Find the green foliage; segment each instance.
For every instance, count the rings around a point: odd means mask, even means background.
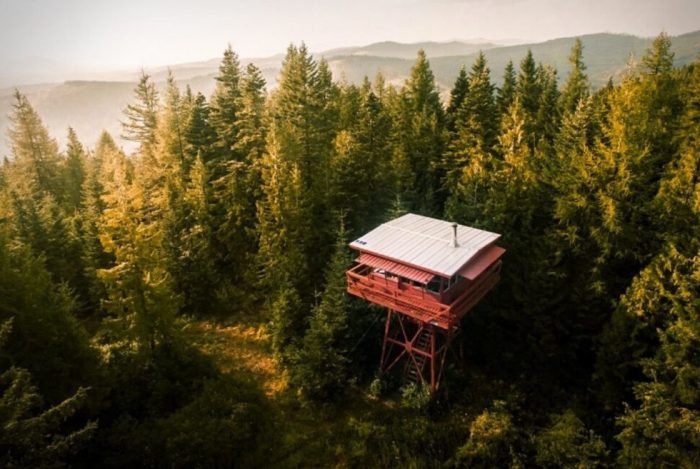
[[[302,398],[323,401],[337,400],[342,396],[347,384],[349,353],[350,344],[348,339],[351,310],[349,297],[346,293],[346,285],[345,272],[351,260],[348,250],[345,229],[341,222],[334,253],[329,263],[326,274],[325,288],[319,304],[313,310],[309,327],[292,362],[292,382],[297,387]]]
[[[517,432],[511,416],[505,408],[505,403],[501,401],[495,401],[492,410],[487,409],[474,419],[469,428],[469,437],[466,443],[458,448],[452,465],[456,467],[522,467],[522,463],[515,448],[517,436]]]
[[[89,347],[87,335],[72,315],[76,304],[67,289],[54,284],[41,261],[36,259],[25,245],[10,242],[0,230],[0,322],[12,320],[12,333],[6,338],[0,363],[3,367],[12,365],[28,370],[42,395],[52,404],[70,396],[80,384],[87,383],[94,377],[96,364],[95,357]]]
[[[648,279],[657,281],[650,284],[642,279],[627,293],[622,308],[635,319],[634,323],[642,323],[647,329],[647,333],[658,336],[658,346],[653,355],[637,354],[645,378],[634,385],[634,392],[638,405],[631,405],[618,420],[622,430],[617,437],[623,446],[618,459],[621,464],[638,466],[647,465],[670,464],[691,468],[700,455],[700,413],[697,408],[700,401],[700,365],[696,359],[700,345],[697,338],[700,331],[700,259],[695,252],[693,257],[686,257],[671,248],[658,262],[664,270],[652,269],[644,273]]]
[[[396,115],[395,149],[393,169],[396,178],[395,197],[402,199],[408,208],[426,214],[434,213],[440,208],[441,202],[436,194],[441,176],[439,168],[445,137],[445,117],[433,73],[425,53],[420,50],[409,77],[394,103]]]
[[[383,220],[390,202],[390,194],[387,189],[392,183],[389,164],[391,159],[391,122],[385,106],[371,88],[368,82],[360,90],[342,89],[340,115],[347,114],[347,122],[335,137],[331,163],[330,181],[331,185],[332,205],[335,212],[344,215],[350,235],[359,235]]]
[[[578,468],[590,468],[604,466],[607,451],[603,440],[591,430],[587,430],[582,422],[570,409],[562,414],[551,416],[551,425],[535,436],[534,441],[536,449],[536,463],[541,467]]]
[[[404,407],[416,411],[426,411],[432,399],[430,388],[426,385],[411,384],[401,389],[401,402]]]
[[[67,419],[73,416],[86,400],[86,390],[82,387],[72,396],[56,405],[44,410],[42,408],[42,399],[36,388],[31,382],[31,376],[25,369],[11,367],[0,374],[0,429],[0,447],[1,451],[0,462],[4,467],[29,467],[42,468],[65,467],[67,457],[75,453],[90,440],[97,426],[93,421],[88,423],[83,427],[73,431],[61,429]]]
[[[247,383],[228,379],[214,381],[207,381],[202,390],[193,401],[157,423],[153,435],[157,438],[162,439],[163,447],[154,463],[163,464],[160,454],[167,455],[167,464],[171,467],[250,467],[267,463],[269,454],[261,450],[265,448],[272,448],[275,442],[274,428],[270,426],[270,410],[265,404],[261,392]]]
[[[5,467],[62,467],[70,455],[75,453],[94,433],[97,424],[90,422],[81,426],[65,424],[86,404],[87,390],[77,385],[92,377],[96,363],[87,343],[87,339],[71,315],[72,303],[65,290],[56,288],[39,262],[35,261],[27,251],[20,246],[11,251],[5,238],[0,238],[0,346],[0,462]],[[39,387],[34,384],[32,374],[38,376]],[[42,394],[48,397],[49,405],[45,406]]]
[[[114,256],[115,264],[108,268],[100,269],[97,274],[105,284],[107,292],[105,307],[112,314],[122,319],[125,325],[144,350],[153,350],[157,344],[170,340],[172,319],[178,308],[178,298],[173,291],[170,277],[166,269],[163,252],[158,248],[162,245],[164,232],[158,220],[148,219],[154,202],[148,199],[123,155],[116,155],[110,169],[110,181],[104,185],[107,193],[103,198],[105,206],[100,222],[100,240],[106,252]]]

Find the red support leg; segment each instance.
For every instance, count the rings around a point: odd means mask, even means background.
[[[387,350],[387,345],[390,329],[392,318],[392,310],[388,309],[385,325],[384,339],[383,341],[381,354],[380,361],[380,371],[383,372],[385,371],[385,363]]]
[[[437,391],[436,372],[435,374],[436,362],[436,356],[435,352],[436,344],[436,332],[434,327],[430,327],[430,344],[431,348],[430,353],[430,371],[431,375],[430,379],[431,387],[431,392],[433,395]]]

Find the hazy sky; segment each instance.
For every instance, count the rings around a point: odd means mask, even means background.
[[[228,42],[243,57],[265,56],[283,52],[289,43],[304,40],[313,52],[339,46],[360,45],[382,40],[406,42],[477,38],[539,40],[597,32],[624,32],[651,37],[664,30],[673,35],[700,29],[700,0],[339,0],[153,0],[0,0],[0,67],[18,66],[28,58],[39,58],[96,70],[117,69],[178,63],[218,57]]]

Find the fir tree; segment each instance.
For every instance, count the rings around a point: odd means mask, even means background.
[[[209,122],[209,116],[210,110],[204,94],[198,93],[193,99],[189,109],[189,115],[186,120],[184,134],[186,159],[191,162],[196,160],[199,154],[208,165],[212,157],[212,148],[215,137],[215,133]]]
[[[82,196],[81,192],[85,177],[85,170],[86,156],[83,148],[74,130],[69,127],[68,132],[68,141],[65,161],[63,167],[63,185],[65,188],[65,200],[64,205],[67,213],[73,213],[79,208]]]
[[[57,143],[54,139],[50,137],[40,118],[25,96],[16,91],[14,96],[15,100],[10,118],[11,126],[9,134],[13,157],[12,181],[16,188],[26,194],[38,194],[44,192],[49,194],[58,202],[62,202],[63,190],[60,178],[60,162]]]
[[[367,80],[359,91],[354,87],[344,88],[340,114],[345,116],[347,128],[337,134],[334,144],[334,151],[331,162],[331,192],[333,209],[338,213],[344,213],[350,234],[358,234],[372,227],[383,219],[390,202],[389,195],[386,189],[391,183],[388,167],[391,156],[390,134],[391,130],[391,123],[381,102],[372,90]]]
[[[521,62],[516,85],[516,94],[523,110],[525,122],[525,139],[532,151],[537,143],[538,113],[542,95],[541,82],[542,73],[538,73],[538,68],[530,49]]]
[[[671,50],[671,41],[666,33],[664,31],[654,39],[650,48],[642,59],[641,63],[644,73],[652,75],[661,75],[669,73],[673,66],[674,53]]]
[[[546,158],[551,158],[552,151],[555,137],[560,125],[560,112],[557,103],[559,99],[559,92],[557,88],[557,83],[556,70],[549,66],[544,67],[538,67],[538,76],[539,88],[541,91],[536,118],[535,134],[533,138],[539,152]]]
[[[351,260],[347,246],[345,231],[341,223],[334,254],[327,267],[325,288],[319,304],[313,310],[309,326],[299,350],[294,356],[292,370],[292,381],[297,387],[301,396],[305,399],[325,401],[339,399],[345,386],[348,370],[348,355],[349,349],[348,336],[350,305],[350,300],[346,292],[345,272]]]
[[[122,136],[124,139],[136,142],[141,146],[141,150],[144,155],[149,155],[154,148],[156,141],[157,115],[158,113],[158,93],[154,84],[149,75],[142,70],[139,81],[134,91],[135,103],[128,105],[124,111],[126,120],[122,122],[123,133]]]
[[[634,390],[638,405],[631,406],[618,420],[622,430],[617,437],[623,446],[617,461],[623,465],[670,464],[690,468],[700,456],[700,444],[697,438],[697,429],[700,422],[698,380],[700,372],[696,358],[699,351],[698,339],[700,320],[699,291],[700,263],[696,250],[693,258],[688,258],[670,248],[642,273],[640,281],[634,283],[622,304],[630,320],[637,324],[636,329],[643,324],[646,334],[658,335],[658,348],[651,356],[638,348],[644,343],[636,343],[632,354],[623,355],[626,359],[637,358],[646,378],[635,385]],[[643,331],[636,330],[634,337],[643,337]]]
[[[496,125],[497,121],[494,97],[494,88],[490,80],[490,74],[484,54],[480,53],[475,62],[469,75],[469,91],[457,113],[456,120],[456,128],[445,157],[446,176],[444,184],[448,194],[454,194],[454,189],[465,166],[471,161],[477,161],[491,158],[496,141]],[[454,205],[466,202],[454,200],[448,201],[448,205]]]
[[[69,455],[73,454],[92,437],[97,426],[94,422],[89,422],[83,427],[74,431],[66,431],[61,428],[66,420],[73,416],[86,403],[87,389],[80,387],[76,393],[59,403],[44,410],[43,399],[37,388],[32,382],[31,374],[25,369],[13,366],[7,369],[0,369],[0,425],[4,430],[0,435],[0,445],[3,449],[0,461],[4,467],[55,467],[61,464]],[[12,319],[0,323],[0,350],[3,356],[7,356],[6,343],[12,331]]]
[[[580,100],[586,98],[589,94],[589,90],[590,86],[587,77],[585,73],[586,67],[583,61],[583,45],[580,39],[577,38],[569,56],[570,71],[560,97],[559,101],[562,114],[571,113],[575,112],[577,106]]]
[[[210,101],[209,121],[216,136],[213,147],[213,158],[210,171],[212,180],[217,180],[225,171],[227,162],[232,160],[241,161],[241,156],[233,149],[237,142],[240,122],[238,115],[240,107],[241,88],[240,90],[241,71],[238,56],[229,45],[225,51],[223,57],[216,80],[216,87]]]
[[[441,208],[442,202],[436,194],[441,178],[439,171],[444,142],[444,111],[441,104],[433,73],[424,51],[420,50],[399,98],[399,121],[397,126],[394,170],[397,182],[396,195],[405,201],[411,209],[426,213],[433,213]]]
[[[240,82],[241,89],[238,138],[234,148],[241,157],[242,161],[230,161],[225,169],[221,178],[213,184],[217,221],[210,221],[216,249],[219,253],[217,265],[222,277],[229,279],[228,287],[233,300],[240,304],[243,309],[251,302],[251,294],[240,286],[250,281],[249,277],[252,273],[253,254],[257,249],[255,234],[252,228],[256,221],[256,201],[261,198],[261,161],[265,148],[265,142],[267,135],[267,121],[265,113],[265,82],[257,68],[250,64]]]
[[[465,66],[461,67],[457,78],[450,93],[450,98],[448,106],[446,110],[446,127],[449,133],[454,133],[456,130],[458,112],[461,108],[463,103],[469,92],[469,80]]]
[[[105,306],[108,311],[120,319],[142,351],[151,352],[160,344],[169,343],[172,338],[171,320],[178,308],[178,297],[172,290],[172,281],[165,268],[166,264],[161,248],[164,232],[160,223],[148,213],[149,204],[145,194],[127,160],[121,155],[117,154],[111,165],[104,169],[110,173],[103,198],[105,205],[100,224],[100,240],[106,252],[114,256],[115,265],[98,271],[99,276],[105,284],[108,296]]]
[[[503,116],[506,115],[512,103],[515,96],[517,83],[515,69],[512,60],[509,60],[506,66],[503,77],[503,84],[497,91],[497,97],[496,102],[499,116]]]
[[[11,119],[13,125],[9,132],[13,151],[14,158],[7,168],[10,209],[14,232],[17,239],[30,246],[34,254],[43,257],[46,266],[56,282],[68,282],[70,286],[80,292],[84,300],[84,282],[82,276],[82,266],[76,260],[80,259],[80,247],[70,221],[60,204],[65,200],[65,192],[56,142],[49,135],[38,116],[24,96],[16,93],[15,97],[16,101]]]

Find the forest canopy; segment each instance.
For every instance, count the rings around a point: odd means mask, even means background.
[[[461,70],[446,102],[441,99],[426,53],[420,51],[406,83],[392,87],[380,75],[358,86],[334,80],[327,62],[315,59],[304,45],[288,47],[276,89],[268,93],[260,69],[241,65],[231,46],[224,51],[212,97],[180,88],[172,74],[162,92],[144,72],[123,115],[123,138],[137,143],[137,151],[127,155],[107,132],[90,148],[69,128],[66,148],[60,148],[26,97],[16,91],[9,136],[13,155],[0,165],[0,463],[5,467],[192,467],[329,466],[352,467],[520,467],[695,466],[700,454],[700,62],[674,69],[669,37],[661,33],[638,63],[631,63],[623,81],[592,90],[586,72],[585,51],[578,40],[570,53],[571,72],[565,78],[528,52],[519,62],[492,73],[483,54]],[[382,312],[345,294],[345,271],[353,261],[346,243],[383,222],[408,211],[501,233],[506,254],[501,284],[462,322],[464,359],[450,364],[442,391],[432,399],[421,388],[403,387],[377,374]],[[256,330],[247,340],[261,346],[255,368],[225,362],[226,348],[211,330]],[[283,384],[273,390],[260,376],[268,362]]]

